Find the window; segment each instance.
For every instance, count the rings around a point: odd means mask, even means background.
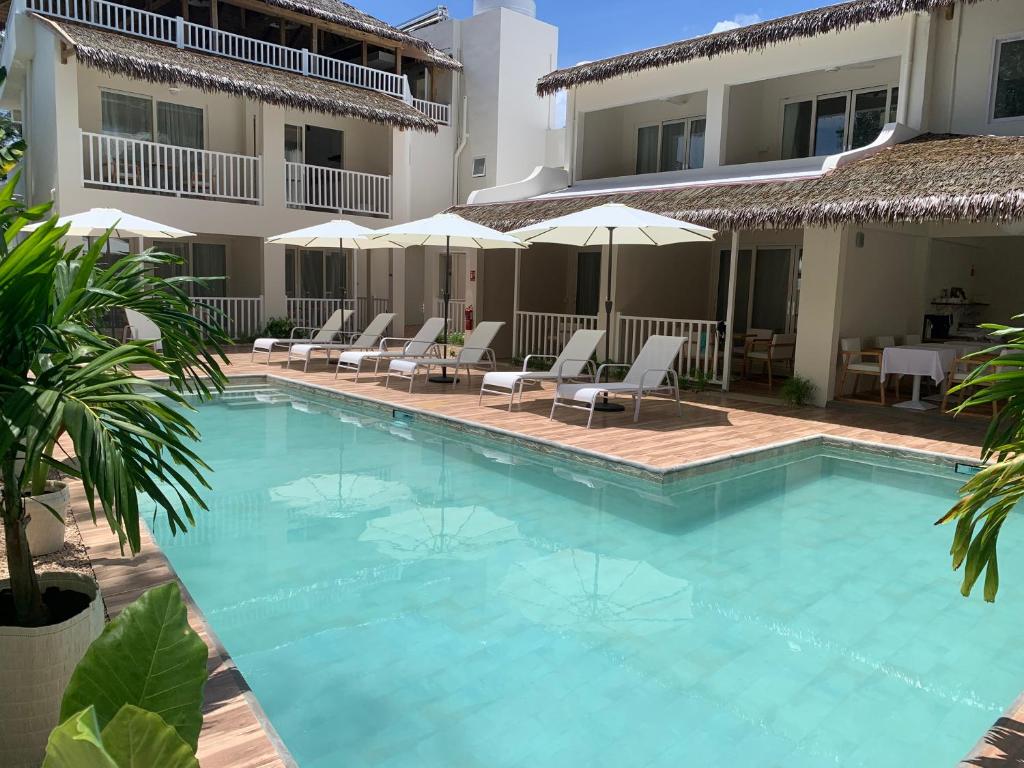
[[[348,253],[336,250],[316,250],[289,248],[286,250],[285,267],[285,293],[288,298],[343,299],[348,295]]]
[[[896,120],[898,101],[898,87],[874,87],[865,89],[825,95],[812,99],[786,103],[783,108],[782,159],[830,155],[865,146],[876,140],[885,124]]]
[[[637,142],[636,174],[684,170],[703,167],[706,126],[705,117],[693,118],[669,121],[659,125],[642,126],[638,128]]]
[[[222,278],[217,280],[213,280],[205,286],[196,285],[193,290],[197,296],[208,297],[226,297],[226,282],[223,278],[226,274],[226,247],[221,244],[209,244],[193,243],[192,248],[192,275],[201,278]]]
[[[182,147],[200,149],[204,148],[204,121],[203,110],[199,108],[163,102],[157,102],[157,142]]]
[[[104,134],[140,140],[153,141],[153,124],[152,103],[149,98],[108,91],[101,91],[101,129]]]
[[[1024,116],[1024,39],[998,41],[997,45],[993,117],[997,119],[1020,117]]]
[[[472,168],[472,177],[484,177],[487,175],[486,162],[486,157],[477,157],[473,159]]]
[[[579,252],[577,258],[576,295],[575,314],[593,316],[598,315],[599,305],[601,261],[602,253],[598,252]]]

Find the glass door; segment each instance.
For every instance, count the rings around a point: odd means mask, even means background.
[[[844,93],[818,98],[816,106],[814,144],[814,156],[832,155],[845,151],[846,147],[846,136],[849,95]]]
[[[791,285],[791,248],[757,248],[755,256],[753,275],[752,298],[750,306],[750,327],[770,329],[774,331],[784,331],[788,328],[789,300]]]
[[[599,308],[601,263],[601,252],[578,252],[577,262],[575,313],[579,315],[597,316]]]
[[[749,305],[752,271],[751,273],[753,251],[749,249],[741,249],[738,254],[738,260],[735,305],[734,333],[745,333],[749,325]],[[721,322],[726,321],[727,316],[731,253],[728,249],[720,252],[716,319]]]

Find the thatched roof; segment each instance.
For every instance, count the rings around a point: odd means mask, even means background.
[[[439,66],[460,71],[463,65],[449,55],[436,49],[428,42],[400,30],[377,18],[363,12],[348,3],[337,0],[262,0],[269,5],[346,26],[352,29],[424,51],[431,62]]]
[[[1024,137],[925,135],[909,142],[888,148],[873,156],[815,178],[792,181],[703,184],[584,196],[557,195],[516,202],[461,206],[452,210],[468,219],[505,232],[604,203],[615,202],[721,230],[784,229],[872,222],[892,224],[936,221],[1001,222],[1024,219]]]
[[[974,3],[982,0],[852,0],[737,28],[625,54],[554,71],[538,81],[537,91],[541,96],[581,84],[605,81],[622,75],[740,51],[751,52],[799,38],[807,38],[851,28],[862,24],[880,22],[912,12],[931,11],[962,3]]]
[[[398,99],[376,92],[276,69],[188,50],[90,27],[30,14],[56,32],[84,65],[107,72],[150,82],[224,92],[272,104],[342,117],[353,117],[389,126],[437,132],[437,123]]]

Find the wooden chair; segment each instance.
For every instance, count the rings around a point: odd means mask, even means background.
[[[854,387],[855,391],[860,376],[867,375],[874,377],[879,384],[881,404],[885,406],[885,388],[881,380],[881,366],[882,350],[863,350],[861,338],[845,338],[840,340],[841,347],[840,351],[842,368],[838,390],[840,398],[845,397],[847,378],[850,373],[854,374]]]
[[[795,352],[796,334],[785,334],[773,333],[769,339],[752,339],[749,344],[744,359],[744,379],[749,376],[750,361],[761,363],[767,370],[769,391],[772,391],[774,369],[775,365],[782,363],[787,364],[790,372],[792,374]]]
[[[948,412],[947,406],[950,394],[950,388],[964,382],[972,371],[987,361],[991,360],[994,356],[963,356],[956,358],[946,378],[941,408],[944,413]],[[998,412],[998,404],[993,400],[992,405],[992,415],[996,416]],[[959,393],[960,403],[966,398],[966,392]],[[972,389],[979,389],[985,385],[972,386]]]

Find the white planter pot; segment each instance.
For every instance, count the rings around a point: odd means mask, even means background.
[[[54,586],[87,594],[92,598],[89,606],[79,614],[59,624],[36,628],[0,626],[0,764],[6,768],[38,768],[42,761],[49,732],[57,725],[61,699],[75,667],[93,640],[101,633],[104,623],[104,610],[98,586],[92,579],[79,574],[55,572],[39,575],[41,589]],[[2,580],[0,590],[9,587],[9,581]]]
[[[65,519],[70,502],[70,492],[66,483],[52,481],[47,484],[47,493],[38,496],[28,497],[25,501],[26,511],[30,518],[26,531],[30,550],[33,556],[45,555],[55,552],[63,547],[65,534]],[[52,513],[51,508],[60,512],[60,520]]]

